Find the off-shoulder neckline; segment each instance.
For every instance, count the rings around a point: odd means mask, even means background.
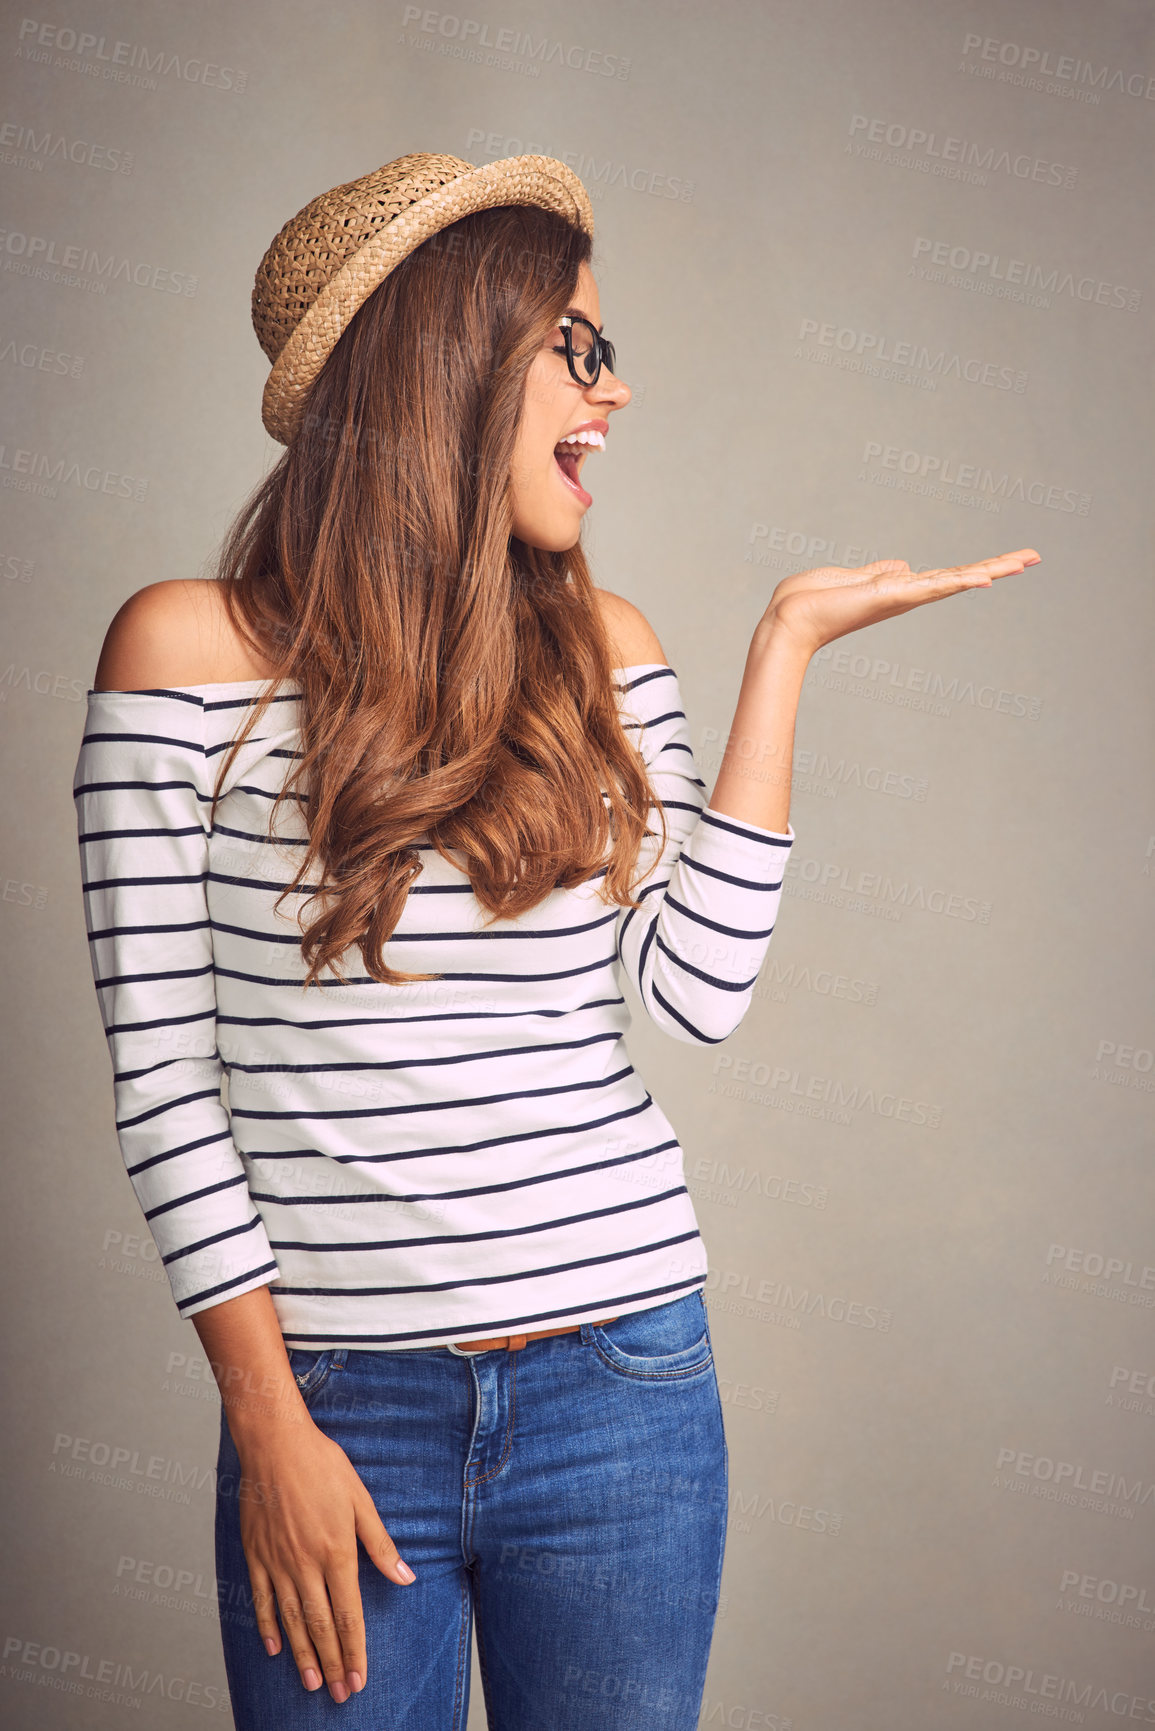
[[[176,694],[188,693],[258,691],[270,684],[267,678],[228,682],[211,682],[183,685],[170,685],[148,688],[88,688],[88,697],[135,695],[155,696],[168,692]],[[613,674],[628,674],[669,667],[673,670],[668,662],[635,664],[610,669]],[[287,681],[281,681],[292,690],[300,690]]]

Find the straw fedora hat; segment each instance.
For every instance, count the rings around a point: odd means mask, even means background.
[[[562,161],[540,155],[516,156],[477,167],[461,158],[414,152],[314,198],[282,227],[258,266],[252,297],[252,317],[257,337],[272,367],[262,395],[262,421],[269,435],[287,446],[300,427],[308,392],[346,325],[377,285],[420,243],[468,213],[502,205],[536,205],[554,211],[593,235],[593,213],[588,193],[578,176]]]

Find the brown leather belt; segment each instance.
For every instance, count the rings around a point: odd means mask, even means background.
[[[580,1331],[581,1323],[525,1333],[511,1334],[479,1340],[453,1343],[459,1352],[471,1352],[507,1348],[512,1351],[522,1349],[528,1340]],[[600,1326],[613,1321],[617,1317],[606,1317],[592,1322],[589,1326]]]

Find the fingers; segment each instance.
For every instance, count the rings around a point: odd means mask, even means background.
[[[363,1494],[355,1498],[356,1533],[376,1567],[390,1579],[406,1586],[416,1579],[414,1573],[400,1557],[397,1548],[383,1524],[367,1489],[362,1487]]]
[[[288,1645],[305,1689],[313,1694],[326,1683],[333,1701],[341,1704],[364,1688],[368,1680],[366,1632],[359,1580],[359,1538],[377,1568],[399,1586],[417,1579],[400,1557],[379,1516],[370,1493],[341,1452],[346,1476],[336,1503],[319,1511],[309,1506],[290,1508],[286,1528],[270,1535],[257,1530],[244,1537],[258,1633],[271,1657]]]
[[[299,1585],[289,1576],[279,1576],[274,1581],[281,1618],[304,1687],[312,1693],[326,1681],[334,1701],[344,1702],[352,1691],[347,1681],[341,1638],[330,1603],[325,1577],[319,1570],[309,1570]],[[354,1649],[360,1654],[364,1649],[363,1624],[359,1642],[353,1630]],[[365,1667],[363,1658],[359,1674],[363,1680]],[[359,1596],[356,1623],[360,1624]]]
[[[1040,562],[1040,555],[1029,547],[966,564],[915,572],[895,561],[881,561],[860,570],[866,577],[870,599],[867,610],[851,629],[908,611],[917,606],[968,590],[990,586],[996,579],[1021,572],[1029,566]]]
[[[322,1677],[319,1661],[311,1639],[306,1615],[307,1595],[299,1591],[294,1581],[288,1575],[279,1575],[273,1580],[280,1617],[290,1649],[305,1688],[311,1691],[321,1687]]]
[[[1026,548],[972,563],[925,573],[925,577],[946,583],[948,593],[963,587],[989,586],[995,579],[1018,573],[1030,566],[1040,562],[1040,556],[1034,549]]]
[[[275,1597],[270,1577],[261,1564],[247,1558],[253,1597],[253,1605],[258,1633],[270,1655],[275,1656],[281,1649],[281,1634],[276,1614]]]
[[[404,1562],[378,1514],[365,1487],[355,1499],[355,1537],[352,1549],[329,1559],[324,1574],[312,1569],[297,1582],[287,1575],[279,1576],[262,1595],[264,1607],[257,1620],[261,1635],[276,1640],[276,1623],[266,1603],[273,1592],[303,1686],[312,1693],[326,1683],[334,1700],[340,1703],[363,1688],[367,1680],[367,1653],[362,1600],[360,1596],[356,1538],[360,1538],[374,1564],[393,1581],[406,1585],[417,1578]]]
[[[251,1560],[249,1565],[258,1633],[271,1657],[280,1652],[282,1644],[277,1609],[304,1687],[313,1693],[326,1682],[335,1701],[342,1702],[362,1689],[367,1679],[367,1651],[355,1545],[352,1552],[328,1565],[328,1580],[318,1571],[311,1575],[307,1586],[282,1573],[275,1582],[263,1565]]]
[[[1041,562],[1039,554],[1032,548],[1023,549],[952,567],[932,568],[917,572],[904,565],[900,569],[897,562],[882,561],[860,569],[874,578],[874,586],[884,592],[898,594],[913,587],[933,592],[935,599],[967,588],[988,587],[995,579],[1021,572],[1028,567]],[[891,578],[898,580],[895,584],[887,582]]]
[[[950,571],[958,575],[988,575],[992,577],[1018,572],[1029,566],[1040,562],[1040,556],[1034,549],[1026,548],[1014,552],[993,556],[984,560],[949,568],[940,568],[943,572]]]
[[[1027,548],[1011,553],[1003,554],[970,564],[953,568],[958,574],[985,574],[993,577],[1010,574],[1020,571],[1029,566],[1040,562],[1040,556],[1035,550]]]
[[[973,575],[977,577],[988,576],[992,578],[1017,572],[1041,562],[1041,557],[1035,549],[1029,547],[953,567],[931,568],[915,574],[904,560],[881,560],[857,568],[857,575],[896,575],[908,573],[923,580],[952,575],[960,577]]]
[[[367,1676],[367,1656],[363,1609],[359,1586],[359,1572],[355,1543],[353,1552],[336,1562],[328,1572],[328,1588],[336,1637],[340,1647],[340,1671],[350,1692],[355,1694],[364,1687]]]

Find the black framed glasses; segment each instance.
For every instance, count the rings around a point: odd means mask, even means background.
[[[613,343],[600,334],[588,320],[576,315],[564,314],[557,322],[563,333],[568,370],[574,381],[584,388],[598,381],[603,363],[613,373],[616,368],[616,357]],[[555,346],[554,352],[561,353],[560,349]]]

